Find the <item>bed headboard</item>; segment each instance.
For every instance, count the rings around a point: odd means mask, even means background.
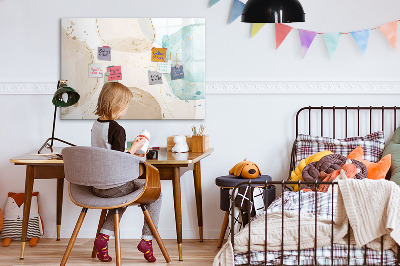
[[[356,106],[331,106],[327,107],[321,106],[318,107],[312,106],[300,108],[296,115],[296,137],[300,134],[305,134],[317,136],[323,136],[337,138],[342,138],[360,136],[368,134],[379,130],[383,131],[386,139],[390,138],[392,134],[398,125],[397,119],[398,117],[397,112],[400,111],[400,107],[393,106],[389,107],[383,106],[379,107],[373,106],[366,107]],[[296,167],[295,162],[295,144],[294,142],[291,157],[290,172]]]
[[[309,107],[304,107],[299,110],[296,115],[296,137],[301,133],[306,134],[324,136],[324,129],[326,130],[328,122],[332,127],[332,138],[340,137],[338,138],[348,137],[349,128],[357,126],[357,135],[352,135],[351,137],[356,136],[360,136],[360,129],[364,126],[368,126],[370,134],[375,130],[381,130],[387,133],[391,133],[397,126],[397,112],[400,108],[395,106],[391,107],[375,107],[371,106],[367,107],[348,107],[350,106],[338,107],[335,106],[327,107],[322,106],[318,107],[307,106]],[[385,125],[388,121],[392,122],[393,127],[391,131],[385,131]],[[319,124],[320,132],[311,132],[313,124]],[[308,132],[301,131],[301,123],[303,123],[306,122]],[[313,115],[312,113],[318,113],[320,121],[312,121]],[[344,135],[336,136],[337,130],[337,126],[344,131]],[[381,127],[379,129],[373,126],[377,124]],[[305,119],[303,115],[307,115],[309,119]],[[326,119],[329,115],[331,119]],[[364,119],[368,117],[368,122]],[[358,122],[355,126],[354,122]],[[325,137],[327,132],[325,131]]]

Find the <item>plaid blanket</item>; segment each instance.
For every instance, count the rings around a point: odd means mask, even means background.
[[[317,248],[316,252],[317,258],[317,265],[324,265],[329,266],[334,265],[381,265],[381,255],[379,251],[361,248],[354,245],[350,245],[350,260],[348,264],[348,252],[347,245],[333,244],[333,262],[331,255],[331,246],[321,248]],[[306,249],[300,251],[300,265],[314,265],[314,249]],[[298,256],[297,251],[284,251],[283,256],[283,265],[298,265]],[[266,265],[281,265],[281,252],[273,252],[267,251],[267,260]],[[265,254],[264,252],[250,252],[250,265],[264,264]],[[391,250],[387,250],[383,252],[383,265],[396,265],[396,260],[394,252]],[[235,265],[248,265],[248,253],[235,254]],[[364,254],[366,251],[366,256],[364,261]]]
[[[332,219],[332,212],[335,216],[336,200],[336,194],[317,192],[317,198],[314,191],[306,192],[294,192],[290,191],[284,193],[283,197],[277,198],[269,207],[266,214],[282,211],[282,202],[284,210],[299,210],[302,212],[312,213],[327,219]],[[349,265],[347,264],[348,254],[348,245],[333,244],[333,253],[334,259],[332,264],[332,247],[328,246],[316,249],[317,261],[317,265]],[[381,265],[381,252],[362,247],[358,247],[354,245],[350,245],[350,265],[376,265]],[[283,254],[283,265],[298,265],[298,260],[300,257],[300,265],[314,265],[314,249],[301,250],[299,256],[296,250],[289,251],[285,250]],[[267,253],[263,252],[250,252],[250,265],[264,264],[265,254],[267,257],[267,265],[281,265],[281,251],[267,251]],[[384,265],[395,265],[396,259],[394,252],[391,250],[385,250],[383,253],[383,261]],[[241,265],[248,264],[248,253],[235,254],[235,265]],[[261,215],[265,215],[265,212],[253,218],[256,219]]]

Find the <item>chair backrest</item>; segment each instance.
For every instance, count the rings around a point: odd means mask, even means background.
[[[80,185],[101,187],[104,186],[116,186],[121,185],[134,179],[139,177],[139,163],[144,161],[144,159],[123,152],[94,147],[88,147],[77,146],[73,147],[63,148],[62,153],[64,164],[65,179],[72,183]]]

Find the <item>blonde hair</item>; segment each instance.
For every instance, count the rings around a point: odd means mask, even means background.
[[[116,82],[108,82],[104,84],[99,96],[95,114],[101,116],[105,117],[111,120],[115,120],[118,116],[121,111],[127,106],[133,96],[132,92],[124,85],[120,83]]]

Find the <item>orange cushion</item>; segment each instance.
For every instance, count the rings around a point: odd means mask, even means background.
[[[375,163],[367,161],[363,159],[363,151],[361,146],[359,146],[353,150],[348,156],[349,159],[355,159],[365,164],[367,168],[368,172],[368,179],[372,179],[376,180],[385,178],[388,171],[389,171],[391,164],[391,154],[389,154],[383,157],[379,162]]]

